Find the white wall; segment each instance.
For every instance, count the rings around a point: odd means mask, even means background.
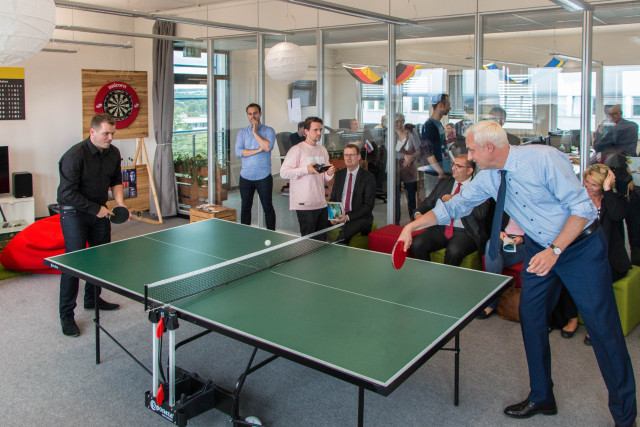
[[[36,217],[48,216],[47,204],[56,203],[58,180],[58,160],[74,144],[86,138],[82,133],[82,102],[81,69],[133,70],[149,72],[149,95],[151,95],[151,52],[150,41],[145,40],[137,41],[138,49],[124,49],[60,44],[58,48],[77,49],[77,54],[68,54],[41,52],[27,61],[11,65],[15,67],[23,67],[25,71],[25,88],[26,120],[0,121],[0,145],[9,145],[10,163],[10,172],[27,171],[32,172]],[[94,24],[101,28],[109,27],[123,31],[134,31],[134,21],[127,18],[107,17],[94,14],[83,14],[58,9],[58,23],[71,25],[75,22],[83,21],[74,25],[90,26]],[[124,158],[135,157],[135,141],[131,140],[116,141]],[[100,40],[108,42],[117,42],[118,37],[76,33],[76,38],[83,40]],[[150,158],[155,152],[155,141],[152,136],[146,140]],[[59,31],[55,36],[61,39],[70,39],[74,36],[69,32]],[[150,122],[150,136],[153,133]],[[151,123],[151,110],[149,116]]]

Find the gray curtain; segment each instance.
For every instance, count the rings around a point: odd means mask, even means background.
[[[153,82],[152,91],[154,134],[157,144],[153,168],[153,173],[161,215],[164,217],[177,215],[178,207],[177,186],[173,162],[172,138],[173,132],[174,96],[173,47],[173,41],[153,39]],[[173,36],[175,32],[175,23],[156,21],[153,27],[153,34]],[[150,203],[150,213],[156,215],[158,214],[152,197]]]

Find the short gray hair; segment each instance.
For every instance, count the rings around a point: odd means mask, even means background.
[[[499,123],[491,120],[482,120],[469,127],[465,133],[465,138],[472,134],[474,140],[478,145],[483,146],[488,142],[491,142],[494,146],[499,147],[509,146],[509,144],[506,132],[502,128]]]

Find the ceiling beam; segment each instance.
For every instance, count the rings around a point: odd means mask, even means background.
[[[340,4],[332,3],[326,1],[310,0],[280,0],[289,3],[309,7],[325,11],[347,15],[370,20],[393,24],[404,25],[418,25],[417,21],[410,20],[389,15],[380,14],[361,9],[355,8]]]
[[[196,38],[192,38],[151,34],[136,33],[102,29],[87,27],[64,25],[55,25],[57,30],[73,31],[102,34],[130,37],[146,38],[164,40],[173,41],[202,42],[202,40]]]
[[[139,12],[134,10],[122,9],[64,0],[54,0],[57,7],[83,11],[137,18],[178,23],[182,24],[200,26],[252,33],[257,33],[277,35],[287,35],[289,32],[256,27],[246,26],[195,19],[182,17],[175,15],[167,15],[152,13]]]

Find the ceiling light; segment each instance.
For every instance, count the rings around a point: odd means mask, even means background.
[[[281,0],[289,3],[296,4],[330,12],[338,13],[365,19],[366,19],[393,24],[404,25],[417,25],[417,21],[414,21],[376,13],[361,9],[354,8],[340,4],[331,3],[326,1],[306,0]]]
[[[580,12],[588,10],[593,10],[593,7],[588,3],[584,1],[580,0],[549,0],[553,3],[564,8],[565,9],[571,12]]]

